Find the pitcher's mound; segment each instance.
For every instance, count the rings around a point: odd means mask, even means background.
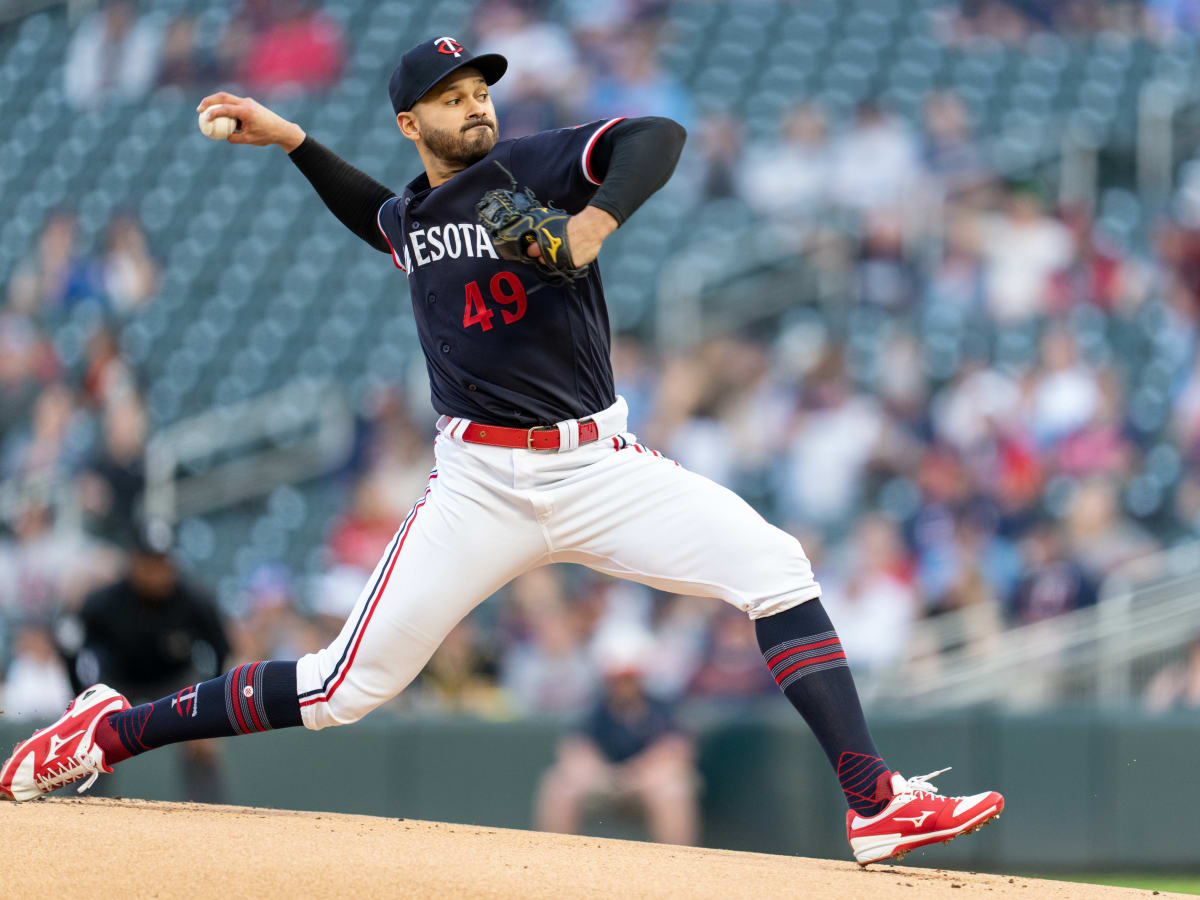
[[[891,866],[860,869],[853,863],[361,816],[124,800],[62,798],[22,804],[0,802],[0,842],[5,858],[0,893],[7,897],[221,897],[287,898],[372,896],[528,898],[758,898],[807,897],[866,898],[988,897],[1054,898],[1148,896],[1146,891]]]

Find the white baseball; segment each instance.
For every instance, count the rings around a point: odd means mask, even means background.
[[[212,119],[208,118],[207,110],[199,115],[198,123],[201,131],[206,137],[216,140],[224,140],[234,133],[238,126],[238,121],[232,117],[219,116]]]

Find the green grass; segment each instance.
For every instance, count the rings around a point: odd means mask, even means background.
[[[1200,895],[1200,874],[1190,873],[1185,874],[1127,873],[1092,873],[1088,874],[1068,875],[1058,874],[1043,876],[1055,880],[1128,887],[1146,890]]]

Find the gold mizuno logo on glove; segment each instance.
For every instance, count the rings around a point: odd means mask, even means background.
[[[557,249],[562,243],[562,239],[555,238],[545,227],[540,229],[546,237],[549,244],[548,249],[553,262],[557,263]]]

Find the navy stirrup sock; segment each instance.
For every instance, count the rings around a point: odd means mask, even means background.
[[[882,810],[888,801],[877,799],[877,786],[882,776],[890,776],[890,770],[879,755],[868,730],[854,682],[839,639],[818,597],[775,615],[754,620],[758,643],[773,677],[787,698],[801,714],[819,741],[835,771],[850,809],[869,817]]]
[[[242,665],[216,678],[187,687],[172,695],[107,716],[98,726],[96,737],[109,765],[154,748],[178,742],[259,732],[302,725],[297,688],[297,664],[293,661],[268,661]]]

